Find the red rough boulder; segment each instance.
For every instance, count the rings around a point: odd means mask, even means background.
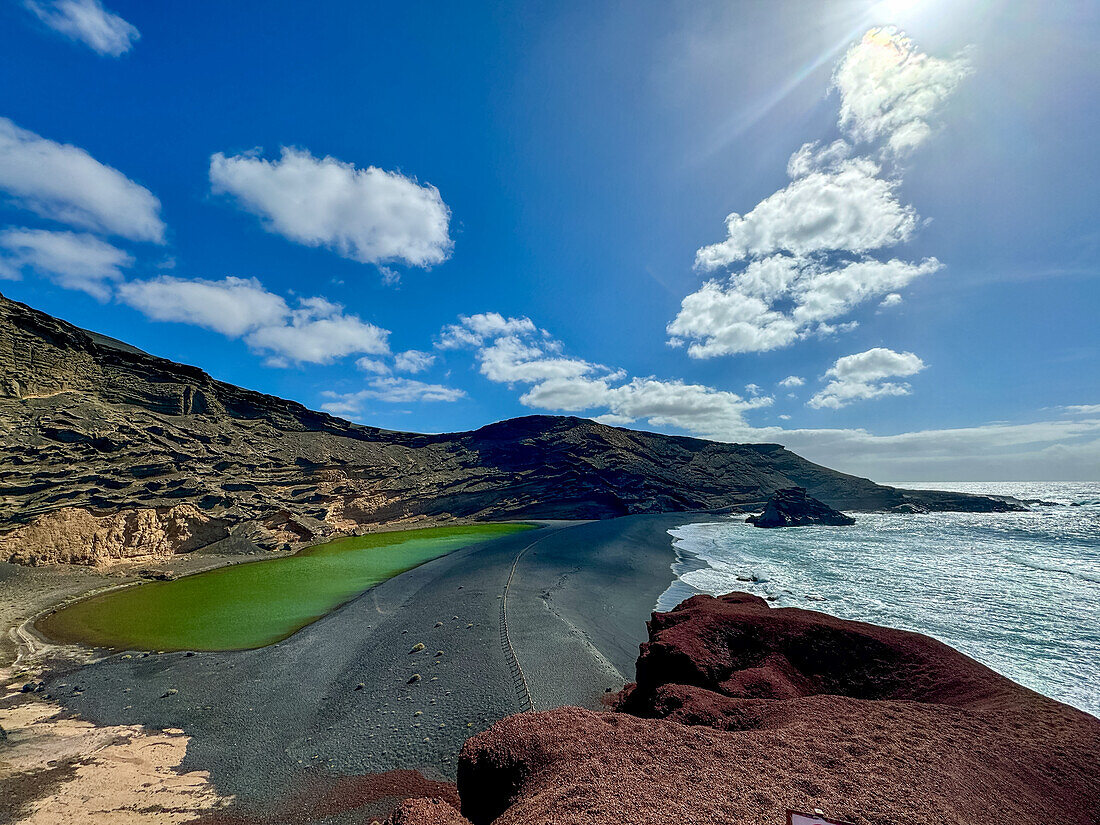
[[[457,775],[463,813],[475,825],[671,823],[780,825],[786,809],[823,809],[830,817],[862,825],[927,825],[984,823],[1096,825],[1100,818],[1100,720],[1025,689],[934,639],[792,608],[775,609],[748,593],[718,597],[695,596],[667,614],[655,614],[638,663],[638,683],[619,696],[619,712],[595,712],[573,708],[509,717],[465,743]]]

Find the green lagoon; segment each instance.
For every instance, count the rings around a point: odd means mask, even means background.
[[[99,647],[167,651],[190,650],[232,650],[257,648],[282,640],[380,582],[464,546],[529,529],[534,525],[512,523],[430,528],[380,533],[338,539],[306,549],[292,556],[233,565],[165,582],[151,582],[78,601],[39,620],[37,628],[51,639]]]

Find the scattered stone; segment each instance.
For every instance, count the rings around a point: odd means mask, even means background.
[[[167,690],[162,696],[161,698],[166,698],[177,694],[178,690],[174,688]]]
[[[365,683],[361,682],[356,685],[355,690],[358,691],[363,690],[365,687]]]
[[[412,684],[421,681],[421,675],[417,673],[414,673],[407,683]]]
[[[410,653],[416,653],[424,650],[426,646],[422,643],[418,643],[411,649]]]

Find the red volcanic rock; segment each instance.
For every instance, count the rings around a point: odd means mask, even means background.
[[[638,663],[638,683],[619,697],[620,712],[595,712],[573,708],[509,717],[465,743],[457,775],[463,814],[475,825],[706,823],[780,825],[786,810],[824,810],[829,817],[861,825],[974,825],[981,823],[1095,825],[1100,819],[1100,720],[1023,688],[943,644],[926,637],[792,608],[775,609],[747,593],[719,597],[694,596],[667,614],[655,614]]]
[[[388,825],[470,825],[469,821],[465,818],[448,802],[441,799],[430,799],[423,798],[405,800],[393,813],[387,821]]]
[[[287,797],[261,809],[253,809],[246,804],[235,804],[200,817],[194,825],[300,825],[319,822],[376,822],[383,818],[395,825],[470,825],[457,811],[460,802],[453,783],[429,779],[416,770],[394,770],[356,776],[307,775],[299,785],[295,785]]]

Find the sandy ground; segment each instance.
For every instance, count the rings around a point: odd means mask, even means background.
[[[205,771],[178,772],[186,752],[188,738],[180,730],[150,732],[136,726],[99,726],[65,715],[61,706],[22,695],[10,695],[0,701],[0,723],[5,733],[0,758],[0,817],[26,825],[65,825],[90,822],[107,825],[140,825],[185,823],[232,801],[215,792]]]
[[[385,582],[283,642],[258,650],[227,653],[116,654],[47,680],[45,694],[82,718],[103,726],[185,731],[188,738],[180,772],[206,771],[219,798],[235,798],[234,810],[261,813],[278,807],[299,788],[323,776],[330,779],[416,768],[430,779],[452,780],[459,748],[467,737],[530,705],[539,710],[568,704],[599,708],[607,694],[631,680],[639,643],[646,638],[645,620],[672,578],[673,551],[667,529],[694,519],[692,515],[632,516],[605,522],[561,523],[460,550]],[[507,635],[501,632],[501,601],[507,604]]]

